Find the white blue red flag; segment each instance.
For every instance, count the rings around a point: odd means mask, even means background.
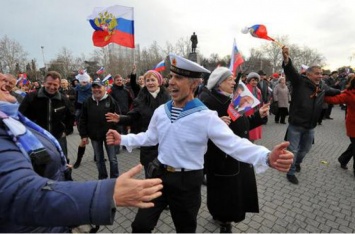
[[[92,38],[94,46],[100,47],[104,47],[110,43],[115,43],[125,47],[133,48],[135,47],[134,36],[134,14],[133,7],[129,7],[116,5],[105,8],[96,7],[93,12],[88,18],[91,25],[95,31],[94,32]]]
[[[154,70],[160,72],[165,70],[165,61],[164,60],[160,62],[154,67]]]
[[[95,73],[99,75],[104,73],[105,70],[104,67],[99,68],[101,69],[97,69],[99,70]]]
[[[108,83],[108,84],[112,84],[113,83],[113,79],[111,74],[108,74],[102,81],[103,84]]]
[[[236,40],[234,39],[233,47],[231,55],[231,59],[230,66],[229,68],[232,73],[236,76],[238,67],[243,63],[244,63],[244,60],[241,54],[238,49],[236,44]]]

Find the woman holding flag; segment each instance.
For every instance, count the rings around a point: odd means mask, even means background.
[[[238,161],[227,155],[222,151],[211,141],[209,141],[207,151],[205,155],[205,168],[207,172],[207,204],[209,211],[215,220],[219,221],[221,233],[232,232],[231,222],[239,222],[245,219],[245,212],[259,212],[256,182],[253,165]],[[217,67],[211,74],[206,85],[203,89],[199,97],[200,99],[209,109],[217,111],[218,115],[231,129],[235,134],[243,138],[249,138],[249,130],[261,125],[266,122],[269,106],[265,105],[252,115],[247,117],[242,113],[236,119],[228,115],[228,110],[233,103],[236,97],[231,98],[236,84],[239,83],[240,74],[236,80],[231,71],[224,67]]]

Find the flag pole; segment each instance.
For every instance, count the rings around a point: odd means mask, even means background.
[[[276,44],[281,48],[283,48],[285,46],[279,42],[275,40],[272,41]]]

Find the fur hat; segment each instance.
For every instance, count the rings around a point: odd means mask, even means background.
[[[224,67],[217,67],[211,74],[208,80],[206,87],[210,90],[211,90],[219,85],[226,79],[232,75],[232,73],[228,68]]]
[[[158,72],[154,70],[148,70],[144,75],[144,81],[148,75],[153,74],[158,80],[159,86],[161,86],[163,82],[163,78],[161,74]]]
[[[247,83],[249,83],[252,78],[256,78],[259,82],[260,78],[260,75],[258,73],[254,72],[250,72],[247,76]]]

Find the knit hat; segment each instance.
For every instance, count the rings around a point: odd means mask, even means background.
[[[211,90],[216,87],[217,87],[225,80],[232,75],[232,73],[228,68],[224,67],[217,67],[211,74],[208,80],[206,87],[210,90]]]
[[[163,82],[163,78],[162,75],[158,72],[154,70],[148,70],[144,75],[144,82],[145,80],[148,76],[152,74],[153,75],[158,79],[158,83],[160,87],[161,86]]]
[[[247,76],[247,83],[249,83],[252,78],[257,78],[258,82],[260,79],[260,75],[258,73],[254,72],[250,72]]]

